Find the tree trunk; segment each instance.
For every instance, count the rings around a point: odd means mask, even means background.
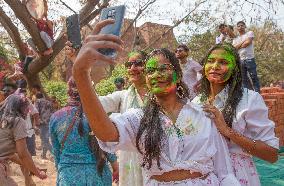
[[[26,8],[25,4],[18,0],[4,0],[10,7],[13,11],[16,16],[21,22],[25,28],[31,36],[34,43],[40,53],[47,49],[43,41],[40,36],[39,31],[33,19]],[[40,55],[32,61],[28,68],[27,72],[25,74],[29,87],[35,84],[41,85],[38,73],[40,72],[51,63],[61,50],[64,48],[66,40],[62,33],[60,37],[56,39],[53,45],[53,53],[49,56],[44,56]],[[100,13],[101,9],[107,7],[110,0],[105,0],[103,4],[99,5],[98,9],[94,10],[97,5],[99,4],[99,0],[88,0],[84,7],[80,10],[80,24],[81,28],[88,24],[90,21]],[[0,6],[0,22],[5,28],[12,39],[15,45],[19,52],[19,56],[25,56],[24,50],[22,50],[23,42],[21,39],[19,32],[17,28],[13,23],[11,19],[5,14],[5,13]]]

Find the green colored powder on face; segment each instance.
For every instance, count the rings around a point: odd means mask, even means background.
[[[236,61],[235,57],[231,54],[227,52],[223,52],[222,54],[210,54],[208,58],[208,60],[217,59],[223,59],[228,62],[228,65],[229,69],[233,70],[234,69],[236,65]]]
[[[227,81],[231,76],[236,66],[236,60],[235,56],[228,52],[223,50],[222,52],[218,53],[211,53],[208,58],[208,61],[213,60],[215,60],[216,61],[214,61],[210,63],[206,63],[205,66],[205,73],[206,77],[208,77],[210,69],[215,68],[220,68],[222,64],[222,62],[216,60],[218,60],[224,60],[228,63],[226,65],[228,69],[228,71],[223,77],[223,82]]]
[[[177,82],[177,74],[174,70],[173,75],[173,83],[176,84]]]

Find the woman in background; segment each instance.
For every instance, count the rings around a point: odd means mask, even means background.
[[[115,155],[107,153],[101,150],[97,143],[96,139],[92,134],[87,120],[81,106],[80,99],[74,80],[71,78],[68,82],[68,94],[69,98],[67,106],[54,113],[51,118],[49,123],[51,140],[53,148],[55,163],[58,175],[57,178],[57,186],[75,185],[94,186],[112,186],[112,174],[108,166],[108,162],[110,162],[113,169],[113,174],[118,176],[118,165]]]

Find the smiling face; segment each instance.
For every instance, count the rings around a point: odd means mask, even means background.
[[[175,72],[173,67],[167,58],[160,54],[159,54],[150,58],[146,63],[146,82],[148,87],[151,92],[152,93],[156,95],[166,95],[170,93],[174,93],[175,94],[176,89],[177,77],[177,73]]]
[[[130,82],[134,83],[139,81],[144,82],[145,80],[144,73],[143,75],[144,69],[144,62],[142,62],[141,58],[142,58],[140,54],[138,53],[130,53],[129,57],[128,62],[125,62],[131,65],[128,65],[127,70],[128,77]],[[141,61],[141,63],[137,62],[140,61]],[[134,64],[131,64],[132,63]]]
[[[236,66],[236,60],[235,56],[223,49],[214,49],[208,57],[207,61],[205,65],[205,75],[208,80],[210,83],[219,84],[223,84],[227,81],[228,81],[232,74]]]

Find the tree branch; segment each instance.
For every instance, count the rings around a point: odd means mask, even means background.
[[[33,61],[29,66],[28,69],[28,73],[31,74],[36,74],[40,72],[41,71],[52,62],[57,55],[64,47],[67,40],[62,34],[61,36],[57,38],[53,45],[53,52],[51,56],[41,56]],[[83,11],[80,11],[80,24],[81,27],[85,26],[95,17],[100,13],[101,9],[107,6],[108,6],[108,2],[111,0],[106,0],[101,6],[90,14],[88,16],[85,11],[90,11],[88,8],[84,8],[87,6],[89,7],[91,6],[89,2],[93,2],[93,0],[90,0],[82,9]],[[85,17],[81,16],[82,15],[87,16]],[[95,6],[96,5],[92,6],[94,8]]]
[[[1,6],[0,9],[0,22],[11,38],[17,49],[20,55],[22,55],[24,54],[23,43],[19,32],[17,27],[15,26],[11,20],[6,14],[2,8]]]

